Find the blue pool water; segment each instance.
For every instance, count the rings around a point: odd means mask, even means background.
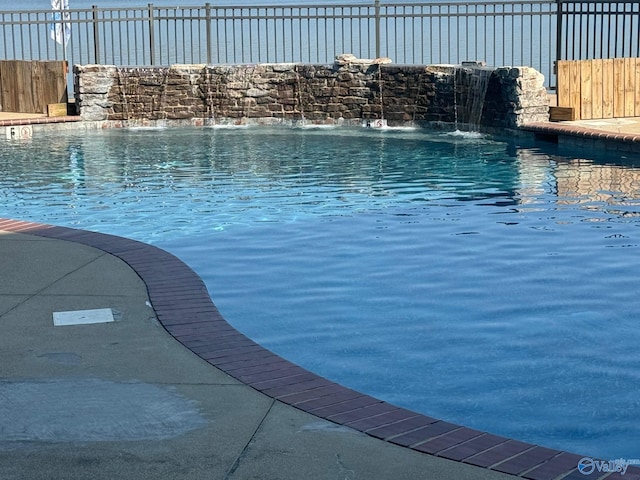
[[[170,250],[201,274],[221,311],[236,328],[281,355],[335,381],[402,406],[460,424],[548,446],[605,458],[638,458],[640,401],[637,388],[640,378],[637,277],[640,267],[640,160],[609,154],[606,159],[561,156],[546,145],[522,147],[511,141],[424,131],[314,130],[257,128],[241,129],[121,130],[40,134],[31,142],[15,143],[0,140],[0,216],[64,225],[133,237]]]

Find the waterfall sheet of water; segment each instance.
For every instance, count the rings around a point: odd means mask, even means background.
[[[298,106],[297,110],[300,116],[299,121],[301,126],[306,126],[306,120],[304,110],[303,100],[302,93],[302,85],[300,75],[298,71],[297,66],[294,70],[296,76],[296,80],[297,94],[295,95]]]
[[[383,86],[381,70],[381,66],[379,64],[377,69],[378,77],[379,100],[380,104],[380,118],[376,119],[369,119],[363,120],[362,126],[366,128],[387,129],[388,127],[387,121],[384,117],[384,107],[383,90]]]
[[[215,118],[214,95],[214,76],[212,72],[208,71],[205,75],[206,100],[205,111],[205,116],[209,119],[210,123],[215,124]],[[218,84],[216,81],[215,87],[218,88]]]
[[[379,64],[378,67],[378,80],[379,84],[380,106],[380,118],[385,125],[386,125],[386,121],[384,117],[384,109],[383,90],[383,86],[381,70],[381,66]]]
[[[126,81],[127,75],[123,75],[121,68],[116,68],[116,74],[120,88],[122,97],[123,113],[123,119],[125,123],[128,122],[130,117],[129,112],[127,93],[127,83]]]
[[[453,77],[454,101],[454,117],[455,131],[460,133],[460,126],[465,124],[465,129],[471,132],[478,132],[481,122],[483,109],[490,80],[493,70],[488,68],[462,66],[464,67],[455,67]]]

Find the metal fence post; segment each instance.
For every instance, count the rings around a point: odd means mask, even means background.
[[[554,69],[557,68],[557,62],[562,59],[562,40],[563,31],[562,27],[563,17],[563,11],[562,0],[556,0],[557,8],[557,13],[556,20],[557,24],[556,29],[556,57],[554,65]]]
[[[211,60],[212,56],[211,52],[212,48],[212,43],[211,20],[211,7],[210,3],[206,3],[205,6],[206,37],[207,44],[206,55],[206,59],[207,59],[206,63],[210,65],[212,62]]]
[[[149,31],[150,53],[150,61],[151,65],[155,65],[155,40],[154,19],[153,4],[149,3],[148,5],[149,25]]]
[[[95,64],[100,64],[100,48],[99,33],[98,12],[98,8],[95,4],[92,7],[93,38],[94,40],[94,58]]]
[[[380,0],[375,0],[374,4],[375,12],[375,52],[376,58],[381,58],[380,45],[381,41],[380,12]]]

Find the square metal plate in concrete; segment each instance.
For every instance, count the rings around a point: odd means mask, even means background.
[[[91,310],[84,310],[60,312],[53,312],[53,321],[55,326],[77,325],[114,322],[114,318],[112,309],[95,309]]]

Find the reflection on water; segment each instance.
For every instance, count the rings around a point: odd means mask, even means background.
[[[186,130],[176,133],[133,130],[86,135],[57,136],[29,145],[11,145],[0,164],[4,185],[19,197],[55,195],[59,197],[69,196],[74,215],[83,216],[84,209],[109,208],[110,199],[114,209],[121,210],[138,201],[141,194],[163,197],[162,191],[173,192],[194,208],[225,201],[228,212],[221,224],[227,224],[234,214],[244,223],[247,215],[246,201],[251,199],[253,212],[271,212],[277,208],[279,215],[296,217],[301,206],[322,211],[316,213],[335,214],[333,209],[356,208],[386,208],[394,203],[459,200],[490,200],[503,204],[512,204],[518,184],[518,173],[515,160],[504,155],[505,145],[485,138],[450,138],[443,134],[425,135],[419,132],[386,132],[355,129],[330,132],[330,142],[326,131],[288,129]],[[234,210],[230,201],[242,201]],[[20,211],[20,215],[29,215],[29,211]]]
[[[180,132],[181,139],[173,142],[173,134],[132,129],[128,131],[104,132],[100,134],[53,136],[43,143],[36,139],[30,144],[8,144],[0,160],[0,168],[5,182],[14,192],[20,192],[20,187],[53,191],[62,195],[82,195],[109,185],[115,188],[109,195],[118,195],[119,190],[144,192],[149,189],[170,189],[178,185],[205,191],[218,184],[231,188],[257,181],[257,192],[314,184],[327,187],[326,195],[342,196],[346,194],[380,197],[392,196],[402,201],[469,200],[502,205],[535,204],[540,196],[555,195],[557,205],[578,204],[590,209],[593,203],[614,206],[626,215],[635,215],[640,188],[640,165],[623,159],[618,162],[599,163],[590,159],[572,159],[544,153],[537,149],[517,149],[478,135],[472,137],[443,134],[372,132],[355,130],[310,131],[293,129],[271,130],[224,129]],[[305,196],[303,188],[297,195]]]
[[[521,149],[516,152],[519,159],[519,175],[520,179],[519,198],[520,203],[536,203],[536,198],[547,190],[555,195],[555,202],[560,208],[564,205],[575,205],[585,210],[605,211],[614,215],[627,216],[637,216],[640,212],[640,164],[637,160],[630,160],[623,157],[618,159],[618,163],[613,159],[606,163],[591,159],[562,157],[555,155],[544,155],[536,150]]]
[[[558,204],[572,203],[582,205],[586,208],[599,204],[610,205],[610,212],[623,216],[637,216],[639,212],[638,196],[640,192],[640,169],[608,165],[597,165],[586,160],[576,159],[557,165],[554,170],[557,186]]]

